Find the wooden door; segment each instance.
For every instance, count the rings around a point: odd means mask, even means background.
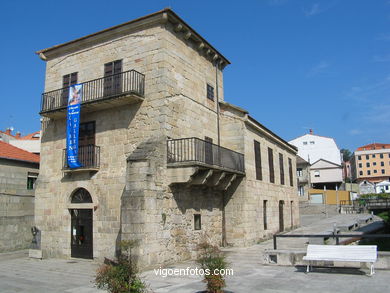
[[[213,142],[212,138],[208,137],[205,137],[205,163],[208,164],[212,165],[213,163],[213,146],[212,142]]]
[[[122,74],[120,74],[122,71],[122,60],[118,60],[104,64],[104,96],[109,96],[116,95],[122,92]]]
[[[73,72],[75,73],[68,74],[63,76],[63,88],[61,96],[61,106],[66,106],[68,105],[69,91],[69,87],[73,85],[77,84],[78,74],[77,72]]]
[[[81,123],[79,127],[79,151],[78,155],[80,163],[85,167],[94,165],[95,155],[95,121],[91,121],[89,122]]]
[[[284,230],[284,201],[280,200],[282,201],[279,201],[279,232],[283,232]]]

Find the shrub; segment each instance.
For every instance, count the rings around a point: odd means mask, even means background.
[[[95,281],[96,286],[100,289],[104,289],[111,293],[141,293],[146,292],[146,285],[137,275],[138,271],[135,258],[130,251],[137,245],[137,241],[122,241],[120,245],[121,247],[121,251],[116,261],[108,260],[108,263],[103,265],[98,269]]]
[[[205,272],[203,281],[207,284],[207,291],[210,293],[222,293],[223,291],[222,289],[226,286],[224,276],[220,274],[214,274],[217,268],[219,271],[228,269],[228,264],[225,259],[225,255],[221,252],[217,246],[214,246],[206,242],[204,242],[200,244],[199,243],[198,248],[199,254],[197,260],[197,262]]]

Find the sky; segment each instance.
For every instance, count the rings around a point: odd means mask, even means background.
[[[68,41],[142,16],[169,7],[173,10],[227,58],[232,62],[224,71],[224,88],[225,100],[248,110],[253,117],[287,141],[307,133],[312,128],[315,134],[334,137],[339,147],[354,150],[358,147],[373,142],[390,143],[390,0],[283,0],[203,1],[166,0],[132,1],[101,0],[85,1],[14,1],[0,2],[1,61],[3,69],[0,73],[1,94],[0,131],[12,126],[24,135],[40,129],[39,114],[40,98],[44,88],[45,62],[39,59],[35,51]]]

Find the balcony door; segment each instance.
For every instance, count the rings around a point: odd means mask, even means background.
[[[122,92],[122,74],[120,74],[122,71],[122,60],[118,60],[104,64],[104,96],[109,96],[116,95]]]
[[[212,138],[208,137],[205,137],[205,163],[208,164],[212,165],[213,163],[213,142]]]
[[[78,74],[77,72],[73,72],[75,73],[68,74],[63,76],[63,88],[61,96],[61,106],[66,106],[68,105],[69,91],[69,87],[73,85],[77,84]]]
[[[95,126],[95,121],[89,121],[91,122],[80,123],[79,130],[79,155],[78,153],[80,163],[85,167],[92,166],[94,165],[95,155],[95,131],[96,133]]]

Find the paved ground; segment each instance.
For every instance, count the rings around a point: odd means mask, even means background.
[[[267,241],[248,248],[234,248],[226,249],[229,261],[234,271],[234,275],[227,278],[227,290],[238,293],[259,292],[279,293],[286,292],[351,292],[378,293],[388,292],[390,276],[390,271],[377,270],[376,274],[372,277],[368,277],[362,271],[355,269],[317,269],[313,272],[305,275],[303,268],[274,266],[268,266],[262,265],[262,250],[272,247],[272,241]],[[0,254],[0,293],[17,292],[41,293],[74,292],[81,293],[104,292],[95,288],[93,284],[94,275],[98,266],[96,262],[84,260],[66,260],[54,259],[36,260],[27,258],[26,251],[14,253]],[[176,293],[197,292],[205,289],[205,284],[201,282],[201,276],[180,276],[163,277],[152,270],[142,274],[143,279],[148,283],[151,292],[160,293],[169,292]],[[340,215],[324,215],[313,216],[307,215],[302,215],[302,227],[293,233],[309,232],[315,233],[327,230],[332,227],[334,222],[341,223],[356,218],[356,215],[348,215],[344,217]],[[196,268],[192,262],[186,262],[170,267],[186,269],[188,267]],[[293,247],[302,244],[297,242],[292,244]]]

